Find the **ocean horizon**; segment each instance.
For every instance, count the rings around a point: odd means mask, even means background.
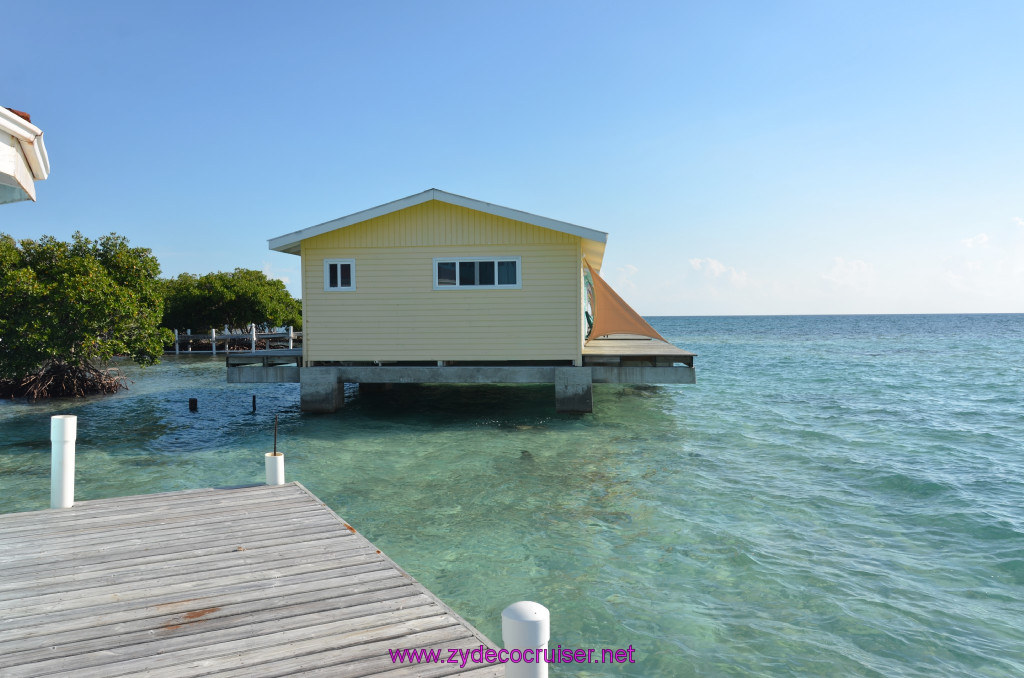
[[[514,600],[537,600],[551,609],[551,647],[636,648],[634,665],[559,665],[552,673],[568,676],[1024,676],[1024,453],[1024,314],[914,314],[647,316],[654,328],[678,347],[696,352],[697,385],[659,386],[595,385],[593,415],[554,414],[551,386],[413,386],[370,395],[347,386],[345,407],[332,415],[301,413],[297,384],[226,384],[223,357],[171,355],[152,368],[123,367],[134,383],[116,395],[44,402],[0,401],[0,513],[42,509],[49,506],[49,416],[60,413],[78,415],[77,498],[86,499],[261,482],[275,415],[280,417],[279,445],[287,456],[287,479],[301,482],[429,589],[493,640],[500,641],[500,611]],[[199,412],[189,413],[187,399],[198,398]]]

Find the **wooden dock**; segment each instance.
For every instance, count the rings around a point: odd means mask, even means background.
[[[667,342],[636,335],[621,335],[616,337],[606,337],[588,340],[582,349],[583,365],[621,365],[625,366],[647,364],[654,366],[671,366],[677,363],[681,363],[692,369],[696,353],[683,350]]]
[[[504,676],[502,665],[393,664],[387,649],[497,647],[298,483],[282,485],[198,490],[80,502],[71,508],[0,515],[0,677],[53,676],[275,676]]]

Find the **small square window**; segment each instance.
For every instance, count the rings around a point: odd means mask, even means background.
[[[513,260],[509,261],[501,261],[497,262],[498,270],[498,285],[517,285],[519,282],[517,274],[517,261]]]
[[[456,285],[456,262],[437,262],[437,285],[452,286]]]
[[[324,291],[350,291],[355,289],[355,261],[351,259],[330,259],[324,261]]]
[[[478,284],[482,286],[489,286],[495,284],[495,261],[480,261],[478,264]]]

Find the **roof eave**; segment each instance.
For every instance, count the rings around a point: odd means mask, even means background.
[[[607,233],[501,206],[450,193],[437,189],[429,189],[423,192],[336,219],[267,240],[269,249],[286,253],[299,254],[299,243],[303,240],[334,230],[365,221],[432,200],[444,202],[573,235],[602,244],[607,241]]]
[[[0,131],[6,132],[19,141],[25,156],[28,165],[32,172],[34,180],[45,180],[48,176],[50,169],[48,157],[43,140],[43,134],[42,130],[0,105]]]
[[[605,243],[599,243],[592,241],[588,244],[585,240],[582,250],[583,256],[599,274],[603,264],[603,258],[605,250]]]

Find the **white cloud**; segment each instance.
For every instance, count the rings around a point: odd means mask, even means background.
[[[998,247],[991,246],[972,250],[969,259],[964,251],[960,256],[949,257],[943,264],[943,278],[947,288],[942,291],[948,299],[954,300],[963,308],[978,312],[1020,312],[1024,307],[1024,242],[1000,242]]]
[[[1024,218],[1020,217],[1014,217],[1013,219],[1016,224],[1022,227],[1024,227]]]
[[[287,285],[290,283],[291,279],[288,275],[282,275],[280,271],[275,271],[270,262],[264,261],[262,264],[262,272],[269,278],[275,278],[280,280]],[[295,269],[287,269],[286,270],[292,271]]]
[[[724,275],[728,274],[729,281],[735,286],[742,287],[748,283],[749,277],[746,271],[739,270],[734,267],[726,265],[720,261],[712,258],[693,258],[688,261],[693,269],[699,271],[703,271],[707,277],[718,278]]]
[[[639,272],[639,268],[631,264],[627,264],[617,269],[616,274],[615,287],[619,289],[627,288],[631,290],[638,288],[632,278]]]
[[[742,287],[746,285],[748,281],[748,274],[744,271],[738,271],[737,269],[730,267],[730,280],[736,287]]]
[[[821,274],[823,279],[840,286],[858,288],[864,288],[873,284],[876,278],[876,272],[873,264],[858,259],[848,261],[842,257],[834,257],[832,266],[828,272]]]
[[[985,246],[989,240],[989,236],[984,233],[980,233],[972,238],[966,238],[961,241],[963,245],[969,248]]]

